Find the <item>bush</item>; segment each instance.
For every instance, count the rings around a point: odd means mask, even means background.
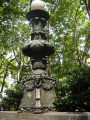
[[[79,67],[69,73],[69,76],[61,81],[59,83],[56,89],[56,92],[57,98],[54,103],[55,103],[56,107],[57,105],[57,110],[60,111],[66,112],[69,111],[78,111],[82,112],[85,111],[89,112],[90,110],[90,67],[88,66],[82,66],[84,67]]]
[[[8,89],[5,91],[6,95],[6,97],[4,97],[2,101],[2,105],[4,110],[14,111],[18,110],[18,108],[20,104],[21,100],[23,96],[23,89],[21,85],[20,84],[16,84],[12,89]]]

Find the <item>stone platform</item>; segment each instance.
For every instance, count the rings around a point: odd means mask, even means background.
[[[9,111],[2,111],[4,112],[0,112],[0,120],[90,120],[90,112],[74,113],[76,112],[70,113],[72,112],[68,113],[70,112],[51,112],[40,114],[25,113],[20,113]]]

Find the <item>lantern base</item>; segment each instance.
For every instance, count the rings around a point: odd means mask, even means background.
[[[55,107],[53,103],[55,99],[55,96],[56,98],[54,87],[52,90],[48,91],[44,90],[41,88],[40,89],[40,98],[38,99],[36,98],[36,94],[38,89],[35,88],[33,91],[29,91],[25,90],[24,93],[24,94],[23,98],[19,107],[18,113],[31,112],[36,113],[34,114],[39,114],[43,113],[47,111],[55,111]],[[40,100],[40,105],[38,104],[37,103],[38,100]]]

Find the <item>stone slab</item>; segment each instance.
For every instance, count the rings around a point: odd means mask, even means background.
[[[90,120],[90,112],[83,112],[82,113],[80,112],[81,113],[76,112],[78,113],[74,112],[49,112],[41,114],[26,113],[17,113],[17,110],[16,112],[8,111],[1,111],[0,114],[0,120]]]

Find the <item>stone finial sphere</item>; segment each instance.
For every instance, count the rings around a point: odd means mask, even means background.
[[[45,6],[44,2],[40,0],[34,0],[31,4],[31,10],[36,10],[37,9],[44,10]]]

